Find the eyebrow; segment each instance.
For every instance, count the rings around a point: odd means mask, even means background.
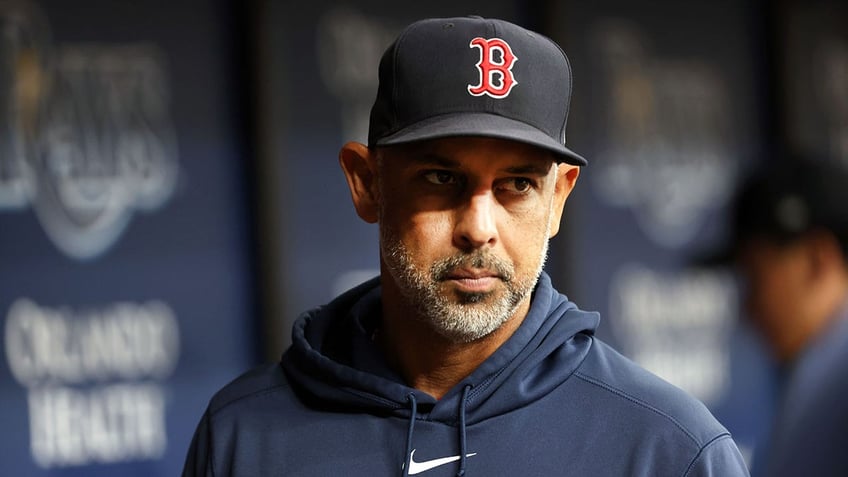
[[[418,165],[432,165],[447,168],[451,168],[456,169],[460,168],[460,163],[457,161],[437,154],[432,152],[425,152],[423,153],[415,153],[408,155],[405,159],[413,162]]]
[[[419,154],[411,154],[406,159],[418,165],[431,165],[441,167],[448,169],[461,169],[461,163],[453,159],[431,152],[427,152]],[[525,164],[505,168],[500,171],[512,174],[525,175],[546,176],[550,170],[550,165],[543,166],[532,160]]]
[[[545,176],[549,173],[550,169],[550,164],[547,168],[536,164],[526,164],[528,165],[517,166],[506,168],[505,171],[512,174],[527,175],[532,175]]]

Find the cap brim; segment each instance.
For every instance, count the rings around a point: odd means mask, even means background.
[[[441,115],[418,122],[395,133],[384,137],[376,141],[375,146],[398,145],[422,140],[463,136],[477,136],[498,138],[512,140],[540,147],[555,153],[558,157],[558,161],[581,166],[587,165],[586,159],[567,148],[544,132],[534,127],[522,122],[502,116],[488,113],[464,113]]]
[[[701,268],[724,268],[733,266],[736,260],[738,252],[737,248],[730,243],[726,243],[721,246],[696,255],[689,260],[690,265]]]

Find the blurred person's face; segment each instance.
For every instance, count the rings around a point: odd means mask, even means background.
[[[738,265],[746,284],[745,304],[747,313],[766,340],[779,360],[784,361],[791,359],[802,349],[808,337],[809,309],[808,302],[812,299],[808,290],[812,273],[807,244],[800,240],[789,244],[780,244],[762,239],[753,239],[743,246],[739,255]]]

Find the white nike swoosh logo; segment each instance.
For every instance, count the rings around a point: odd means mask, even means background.
[[[414,461],[414,457],[415,449],[412,449],[410,456],[410,460],[409,475],[416,475],[440,466],[443,465],[460,460],[460,456],[454,456],[441,458],[420,462]],[[466,457],[471,457],[476,455],[476,453],[469,454],[466,454]]]

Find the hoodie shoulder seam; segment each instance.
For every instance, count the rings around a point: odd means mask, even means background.
[[[252,398],[261,396],[275,392],[279,389],[287,386],[284,384],[279,384],[272,387],[255,391],[250,393],[230,400],[213,409],[210,405],[210,418],[214,417],[227,408],[241,401]]]
[[[207,464],[212,477],[215,477],[215,446],[213,445],[208,446],[209,450],[208,460]],[[206,417],[207,421],[206,425],[208,436],[209,442],[214,442],[213,429],[211,423],[212,415],[211,417],[211,412],[207,412],[207,416]]]
[[[698,461],[704,454],[705,450],[716,442],[731,438],[730,434],[727,432],[718,435],[700,447],[698,453],[694,457],[687,468],[685,474],[684,472],[684,477],[689,476],[694,468],[695,465]]]
[[[673,423],[678,429],[691,439],[694,444],[700,449],[702,445],[693,433],[688,430],[685,426],[672,416],[634,396],[631,395],[624,391],[583,373],[577,370],[574,375],[584,381],[599,387],[619,396],[635,404],[659,415]]]

